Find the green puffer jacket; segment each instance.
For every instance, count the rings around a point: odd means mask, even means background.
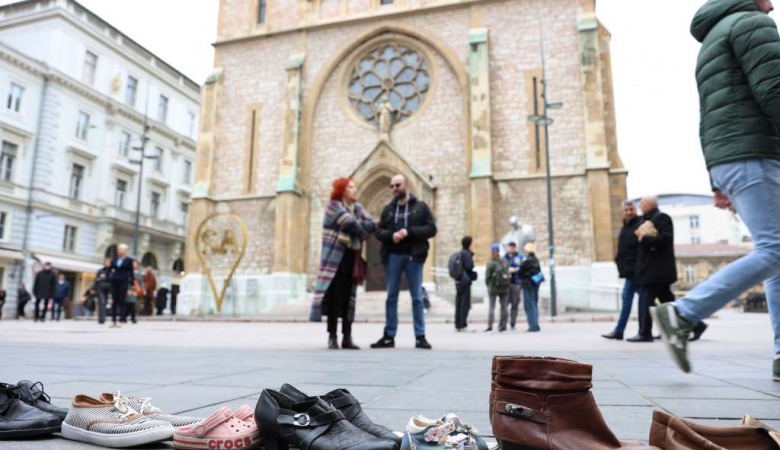
[[[754,0],[709,0],[695,15],[691,28],[692,35],[703,44],[699,55],[696,72],[699,91],[701,112],[700,135],[708,170],[720,164],[750,159],[780,159],[780,138],[778,132],[780,125],[780,38],[775,21],[760,11]]]

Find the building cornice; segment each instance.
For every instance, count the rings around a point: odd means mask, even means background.
[[[402,17],[456,9],[467,8],[475,4],[480,4],[511,1],[513,0],[448,0],[432,5],[428,5],[411,9],[389,9],[385,11],[378,10],[347,16],[315,21],[301,25],[274,29],[260,28],[245,35],[222,39],[218,39],[212,46],[217,47],[255,39],[259,39],[303,31],[315,31],[334,27],[338,27],[385,20],[392,20]]]

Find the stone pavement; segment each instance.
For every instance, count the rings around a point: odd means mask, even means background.
[[[66,406],[74,394],[113,391],[153,398],[153,403],[169,412],[205,416],[222,404],[235,408],[243,404],[254,405],[264,387],[277,388],[286,381],[313,395],[344,386],[356,395],[374,420],[400,430],[412,415],[440,416],[452,411],[488,435],[491,431],[487,416],[491,356],[498,354],[548,355],[570,358],[595,365],[595,395],[608,423],[621,438],[647,440],[653,408],[709,423],[734,424],[747,413],[780,430],[780,383],[771,382],[771,331],[767,314],[746,314],[729,311],[712,321],[703,341],[694,345],[694,374],[687,375],[677,371],[659,344],[634,344],[606,341],[597,336],[611,327],[603,323],[554,323],[543,325],[542,333],[455,333],[449,324],[431,324],[427,334],[436,350],[429,352],[412,350],[411,325],[401,325],[397,350],[325,351],[324,324],[292,324],[147,322],[113,331],[88,322],[41,323],[0,321],[0,381],[13,382],[23,379],[42,381],[55,403]],[[0,449],[85,449],[97,447],[54,438],[0,443]],[[366,347],[381,334],[381,324],[356,324],[356,340]],[[146,448],[170,448],[169,443]]]

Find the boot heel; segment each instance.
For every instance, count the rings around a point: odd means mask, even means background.
[[[278,435],[276,432],[263,430],[261,433],[266,450],[289,450],[289,443]]]
[[[518,444],[512,443],[508,441],[506,441],[498,440],[500,450],[534,450],[527,447],[522,446]]]

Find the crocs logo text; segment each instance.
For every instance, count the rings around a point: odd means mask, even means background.
[[[250,447],[253,441],[248,437],[245,438],[240,438],[233,440],[210,440],[208,444],[208,448],[212,450],[225,450],[240,449]]]

